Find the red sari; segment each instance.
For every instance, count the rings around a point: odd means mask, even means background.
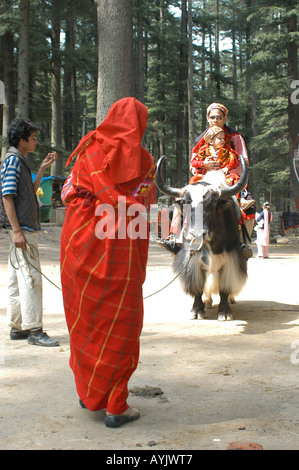
[[[76,161],[71,174],[71,185],[65,185],[63,198],[68,204],[61,236],[61,276],[65,314],[70,336],[70,365],[74,373],[78,395],[88,409],[97,410],[104,408],[110,413],[120,414],[127,410],[128,382],[138,365],[139,353],[139,340],[143,323],[143,300],[142,287],[145,277],[148,249],[148,238],[118,237],[118,230],[125,231],[134,218],[123,213],[119,220],[119,196],[125,201],[126,209],[134,204],[154,202],[154,187],[155,165],[154,158],[140,145],[147,121],[147,111],[144,105],[134,98],[124,98],[113,105],[103,123],[83,139],[70,157],[69,161],[76,157]],[[96,215],[104,203],[113,208],[115,215],[114,234],[101,239],[97,235],[97,225],[105,215]]]

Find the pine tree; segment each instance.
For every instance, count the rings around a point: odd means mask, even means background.
[[[289,39],[288,26],[288,21],[290,10],[285,6],[280,6],[270,0],[264,0],[258,7],[253,16],[258,25],[252,45],[253,51],[252,62],[256,80],[251,84],[258,101],[258,112],[256,116],[259,133],[251,138],[251,148],[253,153],[257,148],[261,159],[253,165],[252,175],[257,187],[257,196],[262,204],[262,199],[269,199],[270,195],[276,202],[277,209],[288,210],[290,198],[289,189],[291,146],[289,142],[290,128],[290,122],[288,118],[288,107],[290,92],[290,79],[288,67],[287,44]]]
[[[132,28],[132,19],[131,0],[122,0],[122,2],[115,0],[104,2],[100,0],[98,3],[98,37],[99,43],[98,66],[98,92],[97,123],[99,124],[105,117],[112,104],[119,99],[128,96],[132,96],[134,92],[133,65]]]

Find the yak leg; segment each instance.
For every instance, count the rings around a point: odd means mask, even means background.
[[[229,321],[233,320],[233,318],[228,299],[229,299],[229,294],[228,294],[224,292],[220,292],[220,302],[218,308],[218,321]]]
[[[202,300],[202,294],[200,294],[195,297],[193,305],[191,312],[195,313],[194,314],[192,318],[193,320],[200,319],[204,319],[205,317],[205,306]]]

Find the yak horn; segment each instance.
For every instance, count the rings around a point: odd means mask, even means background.
[[[240,177],[238,181],[235,185],[226,187],[221,189],[221,196],[233,196],[239,193],[246,187],[248,180],[249,173],[247,164],[243,156],[242,155],[238,156],[240,157],[241,165],[242,169]]]
[[[159,160],[157,164],[157,170],[155,179],[155,183],[159,191],[163,193],[168,196],[177,198],[182,196],[182,190],[179,188],[174,188],[167,185],[166,184],[163,180],[161,173],[164,160],[167,158],[164,154]]]

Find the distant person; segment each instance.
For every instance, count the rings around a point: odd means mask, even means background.
[[[259,215],[256,220],[257,224],[257,243],[258,251],[257,256],[260,258],[269,258],[268,253],[270,234],[270,224],[273,218],[269,202],[265,202],[263,205],[263,211]]]
[[[9,235],[10,247],[8,269],[8,323],[11,328],[10,333],[10,340],[28,339],[28,344],[50,347],[60,345],[57,341],[49,337],[43,330],[42,283],[38,244],[38,233],[40,226],[39,204],[36,196],[44,171],[57,160],[57,152],[49,153],[43,161],[33,184],[31,171],[26,160],[27,153],[35,151],[37,143],[36,133],[38,129],[36,125],[27,120],[19,118],[13,120],[8,129],[8,139],[10,146],[1,165],[0,204],[0,227],[5,226]]]

